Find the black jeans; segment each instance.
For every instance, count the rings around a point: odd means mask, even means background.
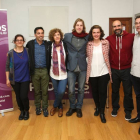
[[[137,116],[140,120],[140,78],[138,77],[134,77],[136,76],[131,75],[131,79],[134,89],[136,95],[137,109]]]
[[[109,80],[109,74],[107,74],[102,76],[96,77],[91,77],[90,76],[89,81],[91,85],[92,90],[92,94],[96,107],[101,108],[105,108],[106,101],[107,95],[107,87]]]
[[[112,87],[112,103],[113,109],[118,109],[120,108],[119,101],[120,96],[119,95],[120,84],[121,82],[122,81],[124,93],[124,101],[123,99],[124,111],[127,112],[132,112],[133,108],[134,108],[133,104],[132,93],[132,83],[130,77],[130,68],[122,70],[112,69],[111,69],[112,71],[112,82],[113,80]]]
[[[19,108],[22,112],[23,110],[28,111],[29,109],[29,101],[28,97],[29,85],[29,81],[25,81],[27,82],[15,82],[15,84],[14,85],[10,85],[12,86],[14,90],[16,95],[16,100]]]

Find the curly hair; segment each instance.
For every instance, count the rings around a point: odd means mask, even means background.
[[[97,25],[93,25],[95,26],[92,26],[89,32],[89,36],[88,41],[93,41],[94,40],[92,34],[93,29],[99,29],[101,33],[100,38],[100,40],[103,40],[104,34],[105,36],[103,29],[102,30],[101,26]]]
[[[61,36],[60,40],[64,39],[63,38],[63,31],[62,33],[61,29],[55,28],[51,30],[50,29],[49,36],[49,40],[53,42],[55,42],[54,38],[54,34],[58,32],[60,33],[60,38]]]
[[[83,19],[78,18],[77,20],[76,18],[76,22],[75,20],[73,27],[72,32],[76,31],[75,28],[75,27],[77,23],[78,22],[82,22],[83,24],[83,31],[85,34],[86,30],[85,24]]]

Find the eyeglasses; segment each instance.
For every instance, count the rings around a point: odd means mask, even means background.
[[[140,22],[135,22],[135,26],[136,25],[140,24]]]
[[[16,40],[16,42],[23,42],[23,40]]]

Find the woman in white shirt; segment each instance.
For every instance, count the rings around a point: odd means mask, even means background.
[[[67,83],[67,70],[66,66],[67,58],[67,48],[66,44],[62,41],[63,37],[63,34],[61,30],[56,28],[51,30],[50,30],[49,34],[49,38],[52,43],[51,44],[51,59],[50,65],[51,63],[50,70],[50,74],[51,80],[53,84],[55,96],[55,100],[53,106],[53,107],[50,112],[50,115],[53,116],[58,108],[58,116],[61,117],[63,116],[63,108],[62,103],[61,101],[65,92],[66,87]]]
[[[92,89],[92,93],[94,101],[96,106],[96,110],[94,114],[94,116],[98,116],[100,112],[101,123],[106,123],[106,121],[104,113],[106,101],[107,95],[107,87],[109,80],[109,75],[111,80],[111,72],[109,60],[109,45],[108,41],[103,39],[104,33],[104,32],[100,26],[98,25],[93,25],[95,26],[91,27],[89,34],[89,41],[87,45],[87,56],[88,60],[87,71],[86,83],[90,82]]]

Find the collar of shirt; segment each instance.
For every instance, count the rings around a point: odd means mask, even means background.
[[[44,45],[45,45],[44,40],[43,40],[42,44],[39,46]],[[37,41],[36,40],[35,38],[35,44],[38,44],[39,45]]]

